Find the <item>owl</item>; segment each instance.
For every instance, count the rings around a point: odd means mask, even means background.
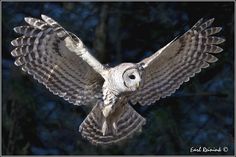
[[[177,90],[181,85],[203,69],[209,67],[210,64],[216,62],[217,58],[213,55],[224,50],[217,45],[223,43],[225,39],[213,35],[221,31],[222,27],[212,27],[213,19],[204,21],[201,18],[194,26],[181,36],[173,40],[149,57],[137,63],[123,63],[114,67],[104,66],[95,58],[91,54],[80,39],[74,34],[66,30],[57,22],[51,18],[45,15],[41,15],[41,19],[27,17],[23,20],[29,25],[15,27],[14,32],[24,35],[10,42],[16,48],[10,53],[15,59],[14,64],[30,75],[40,83],[44,85],[49,91],[58,96],[75,105],[84,105],[93,104],[92,110],[81,124],[79,130],[82,136],[93,144],[98,145],[107,145],[119,142],[141,131],[146,122],[144,118],[132,108],[132,105],[138,104],[143,105],[150,105],[162,98],[169,96]]]

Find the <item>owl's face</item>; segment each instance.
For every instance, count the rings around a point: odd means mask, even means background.
[[[124,85],[127,89],[129,91],[133,91],[137,90],[139,86],[141,81],[141,77],[139,71],[136,67],[130,67],[126,69],[125,70],[122,77],[123,77]]]
[[[123,92],[127,92],[136,91],[138,88],[141,82],[141,72],[137,65],[132,63],[123,63],[111,69],[110,74],[108,77],[108,82],[110,82],[113,89],[121,93]]]

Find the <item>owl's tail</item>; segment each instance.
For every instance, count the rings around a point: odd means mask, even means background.
[[[115,132],[114,130],[114,126],[112,122],[108,120],[108,129],[107,133],[103,136],[102,128],[104,120],[104,118],[100,109],[98,105],[95,105],[91,112],[90,113],[82,123],[80,126],[79,130],[84,138],[86,138],[92,143],[96,145],[100,145],[113,144],[122,141],[127,138],[133,135],[134,133],[141,132],[142,128],[146,121],[143,117],[134,110],[129,104],[125,104],[122,108],[121,113],[116,117],[115,124]]]

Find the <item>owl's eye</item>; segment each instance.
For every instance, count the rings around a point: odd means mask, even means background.
[[[131,79],[135,79],[135,75],[129,75],[130,80]]]

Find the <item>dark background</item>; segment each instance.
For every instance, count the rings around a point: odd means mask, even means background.
[[[110,154],[177,154],[210,154],[208,153],[190,153],[190,148],[202,146],[213,148],[228,147],[228,151],[214,154],[234,154],[234,148],[234,31],[234,2],[228,2],[201,2],[182,3],[138,2],[134,3],[128,2],[73,3],[3,2],[2,7],[2,87],[2,153],[10,155],[15,154]],[[28,16],[40,18],[40,14],[48,15],[57,21],[67,30],[77,34],[94,55],[104,64],[116,65],[122,62],[137,62],[153,53],[176,37],[184,33],[202,17],[206,19],[215,18],[214,26],[222,26],[224,30],[218,35],[226,38],[226,42],[221,45],[224,49],[222,53],[215,55],[220,59],[181,87],[176,93],[169,97],[161,100],[150,106],[141,107],[138,105],[134,106],[137,111],[148,120],[141,133],[119,145],[104,148],[91,145],[87,140],[83,139],[78,131],[79,125],[87,115],[87,111],[84,107],[74,106],[66,102],[61,98],[53,95],[29,76],[24,73],[13,64],[13,59],[10,55],[12,48],[10,41],[19,36],[12,31],[14,27],[25,24],[23,17]]]

